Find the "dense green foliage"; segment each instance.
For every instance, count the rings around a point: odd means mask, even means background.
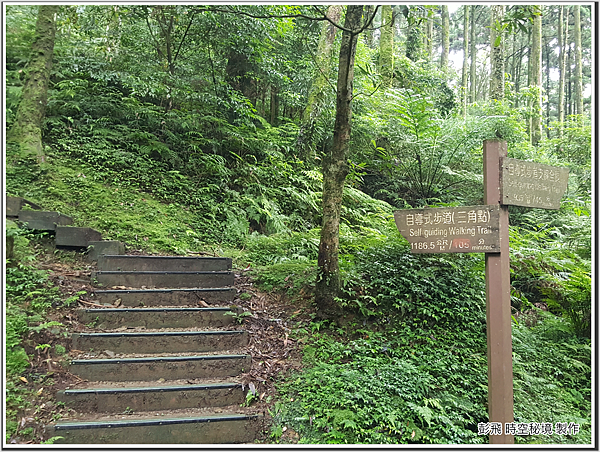
[[[367,316],[363,322],[354,320],[344,326],[322,325],[326,332],[317,333],[321,328],[315,323],[304,350],[305,360],[310,367],[302,373],[293,375],[281,389],[292,402],[275,405],[273,437],[281,436],[283,425],[289,425],[300,433],[303,442],[352,443],[483,443],[488,439],[477,435],[477,424],[487,420],[487,386],[485,318],[485,301],[482,258],[476,256],[448,255],[443,257],[411,255],[402,239],[387,238],[357,253],[351,281],[355,288],[354,301]],[[591,439],[590,408],[591,352],[589,342],[574,335],[574,324],[534,308],[513,323],[513,345],[515,389],[515,422],[575,422],[581,425],[581,433],[571,436],[540,436],[518,437],[517,442],[566,442],[589,443]],[[305,327],[300,327],[298,335],[309,334]]]
[[[588,116],[569,116],[564,123],[550,123],[546,138],[536,148],[528,142],[531,89],[507,82],[504,102],[472,102],[463,118],[458,106],[460,95],[450,72],[443,72],[418,48],[420,59],[396,55],[393,85],[384,91],[377,71],[378,49],[361,39],[357,45],[353,128],[340,231],[340,263],[344,291],[338,301],[346,316],[331,322],[299,322],[292,333],[304,346],[305,369],[281,383],[281,399],[273,409],[273,442],[281,440],[284,427],[296,430],[302,443],[487,443],[488,438],[477,434],[477,423],[487,421],[487,371],[483,255],[411,255],[392,218],[394,208],[482,204],[482,140],[500,137],[508,142],[509,157],[570,168],[569,189],[558,212],[510,207],[515,411],[516,422],[579,422],[579,435],[517,437],[517,442],[589,443],[591,439],[591,125]],[[99,6],[62,6],[57,18],[58,32],[43,138],[47,163],[21,158],[13,145],[6,150],[6,191],[73,217],[76,225],[94,227],[107,239],[122,240],[129,250],[179,254],[204,252],[234,256],[236,265],[251,268],[254,281],[265,290],[285,292],[292,300],[310,299],[315,279],[322,210],[322,160],[331,143],[334,120],[333,88],[324,98],[307,148],[299,145],[302,115],[313,78],[320,72],[314,65],[320,23],[302,18],[253,19],[232,10],[260,15],[316,12],[309,6]],[[32,360],[23,346],[26,335],[61,326],[45,321],[52,308],[66,304],[44,270],[37,270],[40,238],[8,225],[5,236],[15,244],[6,271],[6,346],[9,434],[17,429],[16,417],[26,398],[18,379]],[[20,99],[35,24],[36,6],[7,6],[6,114],[10,127]],[[417,13],[434,10],[410,7],[405,23],[422,23]],[[396,43],[414,45],[416,41],[399,36]],[[413,26],[409,31],[420,38],[422,29]]]

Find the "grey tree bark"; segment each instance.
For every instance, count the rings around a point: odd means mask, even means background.
[[[380,32],[380,49],[378,66],[379,64],[379,73],[382,75],[384,87],[389,87],[392,82],[394,67],[394,19],[391,5],[383,5],[381,14],[382,20]]]
[[[468,100],[468,70],[469,48],[469,15],[470,7],[464,4],[463,8],[464,12],[463,21],[463,55],[462,78],[461,82],[462,92],[462,109],[463,117],[466,117],[466,113]]]
[[[472,103],[476,101],[476,89],[477,85],[476,74],[476,67],[477,51],[476,47],[475,18],[476,5],[472,5],[470,8],[470,79],[469,81],[470,85],[470,89],[469,102]]]
[[[575,54],[575,104],[576,108],[575,110],[576,114],[580,115],[584,114],[583,105],[582,69],[582,56],[581,33],[581,17],[580,12],[581,8],[580,5],[573,5],[574,19],[574,32]]]
[[[449,11],[447,5],[442,5],[442,52],[440,62],[440,66],[442,71],[447,70],[449,57]]]
[[[490,91],[490,99],[501,100],[504,98],[504,60],[503,39],[502,32],[497,32],[504,15],[504,6],[500,5],[491,5],[491,25],[490,32],[491,52],[490,56],[491,64]]]
[[[565,78],[566,54],[565,47],[568,40],[568,19],[566,27],[564,24],[565,10],[568,18],[568,6],[561,6],[560,11],[558,27],[559,59],[559,69],[558,104],[558,121],[562,124],[565,118]],[[563,134],[563,127],[559,126],[559,137],[562,138]]]
[[[531,77],[529,86],[535,90],[535,96],[531,104],[531,111],[532,115],[530,136],[531,144],[535,146],[540,143],[542,135],[541,106],[542,71],[541,73],[542,61],[541,48],[542,26],[542,14],[534,16],[533,20],[531,49],[530,72]]]

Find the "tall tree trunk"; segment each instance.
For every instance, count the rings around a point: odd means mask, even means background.
[[[442,5],[442,43],[442,50],[440,62],[440,66],[442,71],[446,71],[448,66],[449,54],[449,11],[447,5]]]
[[[408,25],[406,44],[406,51],[405,53],[406,57],[413,61],[419,60],[423,55],[423,43],[424,41],[422,29],[419,23],[422,13],[414,7],[410,6],[406,6],[403,10],[405,18],[407,19]]]
[[[558,91],[559,89],[558,100],[558,120],[560,124],[559,129],[559,137],[563,138],[563,128],[562,123],[564,123],[565,117],[565,89],[566,53],[566,44],[568,41],[568,7],[560,6],[560,14],[558,27],[559,55],[559,84]],[[567,26],[564,25],[565,10],[567,13]]]
[[[340,280],[338,259],[339,249],[339,230],[344,183],[348,172],[347,157],[351,132],[354,65],[357,41],[361,21],[363,6],[350,4],[347,9],[340,48],[336,103],[336,115],[333,140],[330,151],[326,154],[323,163],[323,218],[318,257],[318,274],[315,293],[315,301],[318,308],[320,318],[329,317],[335,314],[337,310],[335,299],[339,294],[340,286]]]
[[[515,93],[519,93],[520,89],[521,75],[523,55],[523,47],[522,45],[518,52],[518,58],[516,62],[515,77]],[[515,108],[519,108],[519,96],[517,96],[515,103]],[[519,38],[519,44],[522,44],[522,40]]]
[[[504,6],[500,5],[491,5],[491,26],[490,30],[491,52],[490,56],[491,66],[490,89],[489,99],[502,100],[504,97],[504,57],[502,31],[498,32],[502,20],[504,15]]]
[[[542,80],[541,65],[542,61],[541,56],[542,15],[535,15],[533,20],[531,50],[530,71],[531,77],[529,86],[535,88],[535,96],[531,104],[531,110],[532,116],[531,125],[531,144],[537,146],[541,140],[542,135],[541,124],[541,97]]]
[[[567,86],[567,100],[566,98],[567,104],[566,108],[567,110],[567,115],[571,115],[574,114],[573,107],[573,95],[572,82],[573,78],[572,69],[573,64],[572,49],[570,43],[568,49],[567,55],[568,53],[567,64],[568,74],[567,81],[568,79]]]
[[[576,114],[580,115],[584,115],[583,104],[582,70],[582,57],[581,32],[580,5],[573,5],[574,19],[574,33],[575,55],[575,96]]]
[[[326,97],[327,91],[330,86],[328,81],[332,70],[332,59],[336,34],[338,28],[329,22],[324,20],[322,27],[316,56],[317,74],[310,89],[308,101],[303,113],[302,120],[297,142],[299,155],[305,158],[313,145],[313,138],[315,125],[320,114]],[[335,23],[339,23],[342,15],[343,5],[330,5],[326,13],[327,17]]]
[[[546,137],[550,140],[550,75],[550,55],[549,40],[545,38],[544,43],[544,53],[546,65],[545,64],[546,83],[545,81],[546,103]]]
[[[390,5],[383,5],[381,14],[382,20],[381,28],[379,60],[379,71],[382,76],[384,86],[387,87],[391,86],[394,68],[394,50],[393,46],[394,40],[394,20],[392,6]]]
[[[370,48],[374,48],[374,27],[372,23],[364,32],[365,44]],[[364,14],[365,21],[369,20],[375,11],[375,5],[364,5],[364,11],[363,16]]]
[[[26,70],[26,75],[22,92],[22,98],[16,113],[16,119],[7,135],[7,140],[18,143],[21,156],[36,156],[39,162],[45,161],[42,143],[42,134],[41,129],[46,107],[48,92],[48,86],[52,62],[56,31],[55,16],[60,8],[56,5],[41,5],[38,12],[35,33],[30,60]]]
[[[476,102],[476,89],[477,85],[476,72],[476,65],[477,55],[476,42],[476,38],[475,27],[476,29],[475,17],[476,5],[472,5],[470,8],[471,27],[470,28],[470,81],[470,94],[469,99],[470,103]]]
[[[463,17],[463,55],[462,78],[461,84],[462,94],[462,109],[463,117],[466,117],[467,106],[468,100],[468,69],[469,47],[469,15],[470,7],[466,5],[463,5],[464,16]]]
[[[432,11],[426,9],[425,13],[426,17],[426,23],[425,21],[426,28],[426,32],[425,34],[426,38],[426,46],[428,58],[429,61],[432,61],[433,57],[433,22]]]

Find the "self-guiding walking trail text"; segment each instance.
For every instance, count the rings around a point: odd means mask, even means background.
[[[486,306],[488,373],[488,400],[489,422],[502,426],[514,424],[513,400],[512,345],[511,326],[508,205],[514,205],[557,210],[568,183],[568,169],[507,158],[507,145],[505,141],[491,140],[484,142],[483,150],[484,176],[484,205],[447,208],[432,208],[401,210],[394,213],[396,224],[402,236],[409,241],[412,253],[485,252]],[[514,432],[508,428],[490,435],[490,443],[505,444],[514,444]]]

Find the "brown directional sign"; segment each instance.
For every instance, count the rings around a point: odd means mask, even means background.
[[[556,210],[560,208],[560,201],[567,188],[569,168],[556,167],[504,157],[501,162],[502,172],[501,185],[502,189],[501,198],[502,205],[512,205]]]
[[[499,224],[499,205],[485,205],[483,206],[466,206],[447,208],[433,208],[400,210],[394,212],[395,222],[402,236],[410,242],[412,253],[443,253],[472,252],[495,253],[500,252]]]

